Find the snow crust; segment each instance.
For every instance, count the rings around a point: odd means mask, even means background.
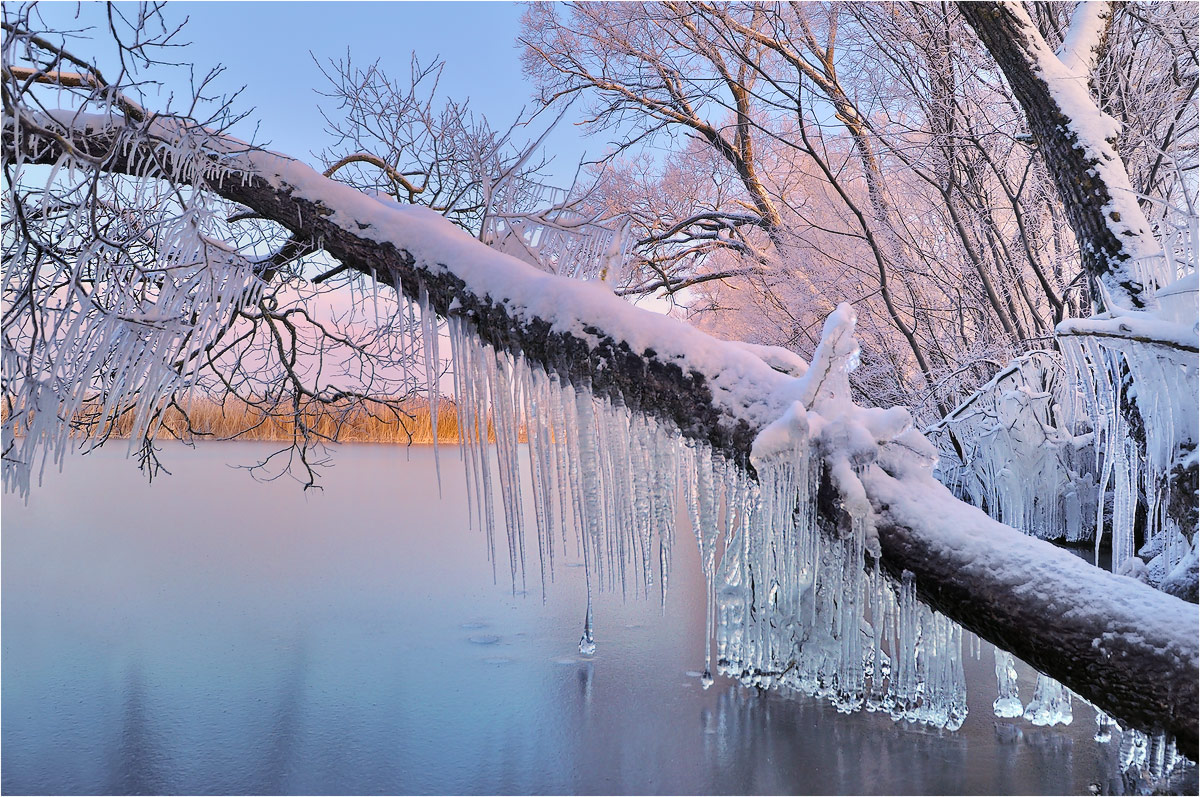
[[[954,499],[947,488],[934,480],[896,479],[875,468],[863,476],[879,512],[891,521],[906,526],[927,529],[932,555],[960,569],[966,579],[1003,585],[1013,591],[1029,593],[1071,623],[1091,624],[1108,629],[1092,644],[1102,648],[1121,638],[1124,644],[1165,653],[1192,670],[1200,668],[1200,616],[1193,605],[1164,594],[1136,580],[1104,571],[1069,553],[1025,535],[988,517],[982,511]],[[1086,603],[1079,600],[1081,595],[1088,595]]]
[[[268,153],[246,153],[246,168],[282,188],[330,209],[329,220],[371,241],[391,244],[412,254],[418,268],[432,274],[451,273],[464,281],[472,293],[501,305],[517,321],[540,319],[549,322],[553,331],[596,341],[595,329],[641,353],[651,349],[659,359],[702,374],[713,393],[714,403],[734,420],[743,419],[758,429],[773,420],[790,401],[792,377],[776,370],[746,347],[727,344],[679,320],[641,310],[618,298],[603,283],[578,281],[546,273],[522,261],[487,247],[431,210],[386,203],[328,179],[299,162]],[[773,355],[793,373],[803,367],[795,359]]]

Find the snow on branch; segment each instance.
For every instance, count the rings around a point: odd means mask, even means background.
[[[1070,25],[1056,54],[1066,68],[1085,81],[1089,79],[1091,73],[1095,68],[1100,51],[1107,34],[1113,7],[1112,2],[1091,1],[1077,2]]]
[[[1141,309],[1155,306],[1154,290],[1174,277],[1134,192],[1126,168],[1115,148],[1119,122],[1101,111],[1089,92],[1090,69],[1110,18],[1106,3],[1080,3],[1059,55],[1054,52],[1039,32],[1025,5],[1018,2],[961,2],[957,7],[998,62],[1021,105],[1066,209],[1084,261],[1105,308]]]

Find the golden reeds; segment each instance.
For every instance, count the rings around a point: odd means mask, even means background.
[[[331,404],[308,402],[299,416],[313,438],[342,442],[366,442],[400,444],[431,444],[434,440],[430,405],[427,399],[408,399],[391,406],[373,402],[350,402]],[[223,402],[207,397],[181,397],[179,402],[187,411],[186,417],[174,406],[167,408],[153,434],[156,439],[228,439],[291,442],[302,437],[297,418],[284,407],[278,407],[269,413],[257,406],[228,396]],[[457,443],[459,439],[459,419],[454,402],[443,398],[438,406],[438,443]],[[117,419],[111,431],[111,437],[124,438],[130,436],[133,420],[131,412]],[[85,404],[76,419],[74,434],[82,434],[90,419],[100,408]],[[488,440],[494,442],[494,429],[488,423]],[[523,427],[519,438],[525,442]]]

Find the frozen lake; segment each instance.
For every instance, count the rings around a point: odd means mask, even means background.
[[[1051,729],[997,720],[990,711],[995,692],[991,647],[966,660],[970,714],[958,733],[932,731],[875,714],[842,715],[816,699],[746,688],[720,677],[709,690],[702,689],[704,604],[697,552],[688,530],[681,529],[667,605],[603,594],[596,607],[596,654],[585,660],[577,651],[585,604],[583,574],[571,542],[542,603],[533,560],[529,593],[513,596],[505,560],[494,583],[482,532],[470,529],[457,449],[442,450],[444,496],[439,500],[431,450],[362,445],[341,447],[320,491],[306,495],[290,480],[259,484],[225,463],[250,464],[273,449],[263,444],[164,445],[165,475],[148,485],[116,441],[108,450],[72,459],[24,504],[4,496],[2,552],[2,790],[11,793],[829,793],[1080,794],[1112,788],[1116,750],[1093,742],[1093,711],[1076,702],[1074,725]],[[1031,697],[1034,677],[1022,667],[1022,697]]]

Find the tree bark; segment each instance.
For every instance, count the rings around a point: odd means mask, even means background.
[[[897,579],[906,569],[914,574],[918,594],[927,604],[1065,685],[1102,710],[1141,730],[1173,734],[1180,750],[1195,761],[1198,742],[1198,671],[1200,667],[1200,621],[1195,606],[1128,578],[1116,576],[1061,549],[996,522],[980,510],[956,501],[946,489],[915,495],[901,483],[875,468],[862,479],[875,512],[884,568]]]

